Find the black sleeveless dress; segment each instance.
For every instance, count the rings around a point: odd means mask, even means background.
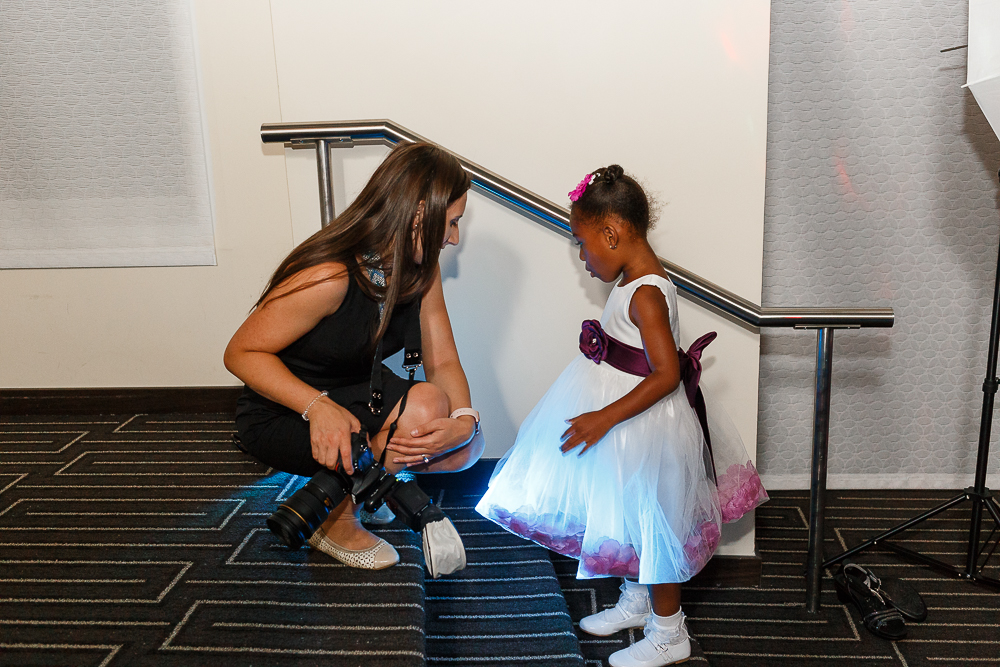
[[[383,364],[382,375],[384,408],[379,416],[373,415],[368,406],[373,359],[370,342],[378,324],[379,312],[378,304],[364,293],[353,274],[349,274],[348,292],[336,312],[324,318],[310,331],[281,351],[277,355],[294,375],[319,391],[328,391],[330,399],[353,413],[372,435],[381,430],[387,417],[406,391],[408,381],[397,376]],[[293,474],[311,476],[323,468],[313,459],[308,424],[298,413],[261,395],[246,386],[237,403],[236,426],[243,448],[265,465]],[[417,300],[410,303],[396,305],[383,340],[383,357],[388,358],[403,348],[405,324],[416,312]]]

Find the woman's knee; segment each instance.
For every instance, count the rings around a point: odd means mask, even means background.
[[[422,382],[410,388],[402,418],[409,424],[416,426],[427,423],[433,420],[448,417],[449,400],[447,396],[440,388],[428,382]]]

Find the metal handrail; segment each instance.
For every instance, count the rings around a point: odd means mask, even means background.
[[[848,309],[844,308],[763,308],[675,264],[660,258],[661,263],[678,289],[690,296],[754,329],[777,327],[817,328],[824,327],[847,328],[876,327],[892,327],[895,316],[891,308]],[[355,145],[395,145],[399,143],[429,142],[425,138],[388,120],[265,124],[260,127],[263,143],[280,143],[292,146],[313,146],[325,141],[328,147],[349,147]],[[526,214],[566,237],[570,236],[568,210],[462,157],[455,155],[470,176],[474,187],[509,207]],[[327,225],[334,215],[325,205],[329,198],[323,197],[323,223]],[[320,175],[321,191],[330,187],[329,180]]]
[[[761,328],[789,327],[799,329],[817,329],[817,344],[809,534],[806,581],[806,609],[811,612],[819,611],[823,556],[823,546],[833,348],[833,334],[836,329],[887,328],[894,325],[894,311],[890,308],[847,309],[843,308],[763,308],[660,257],[662,265],[682,294],[755,331]],[[316,148],[322,225],[327,226],[334,218],[333,190],[329,162],[329,148],[371,144],[393,146],[399,143],[432,142],[389,120],[264,124],[260,128],[263,143],[280,143],[293,147],[312,147]],[[565,236],[571,237],[568,210],[448,150],[471,176],[473,187],[505,205],[536,220]]]

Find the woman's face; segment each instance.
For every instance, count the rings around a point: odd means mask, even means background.
[[[441,247],[444,248],[450,245],[457,245],[459,242],[459,234],[458,221],[464,214],[466,207],[468,197],[467,193],[465,193],[449,206],[446,211],[446,222],[444,236]],[[418,231],[419,220],[415,220],[414,223],[414,260],[418,265],[422,263],[423,255],[422,239]]]
[[[468,193],[466,192],[447,208],[446,217],[445,237],[442,243],[442,250],[449,245],[457,245],[459,242],[459,232],[458,221],[464,214],[467,205]]]

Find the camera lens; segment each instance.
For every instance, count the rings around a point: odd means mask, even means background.
[[[320,471],[308,483],[289,497],[266,521],[268,528],[291,548],[299,548],[306,542],[326,519],[332,509],[338,505],[346,497],[345,482],[331,471]]]

